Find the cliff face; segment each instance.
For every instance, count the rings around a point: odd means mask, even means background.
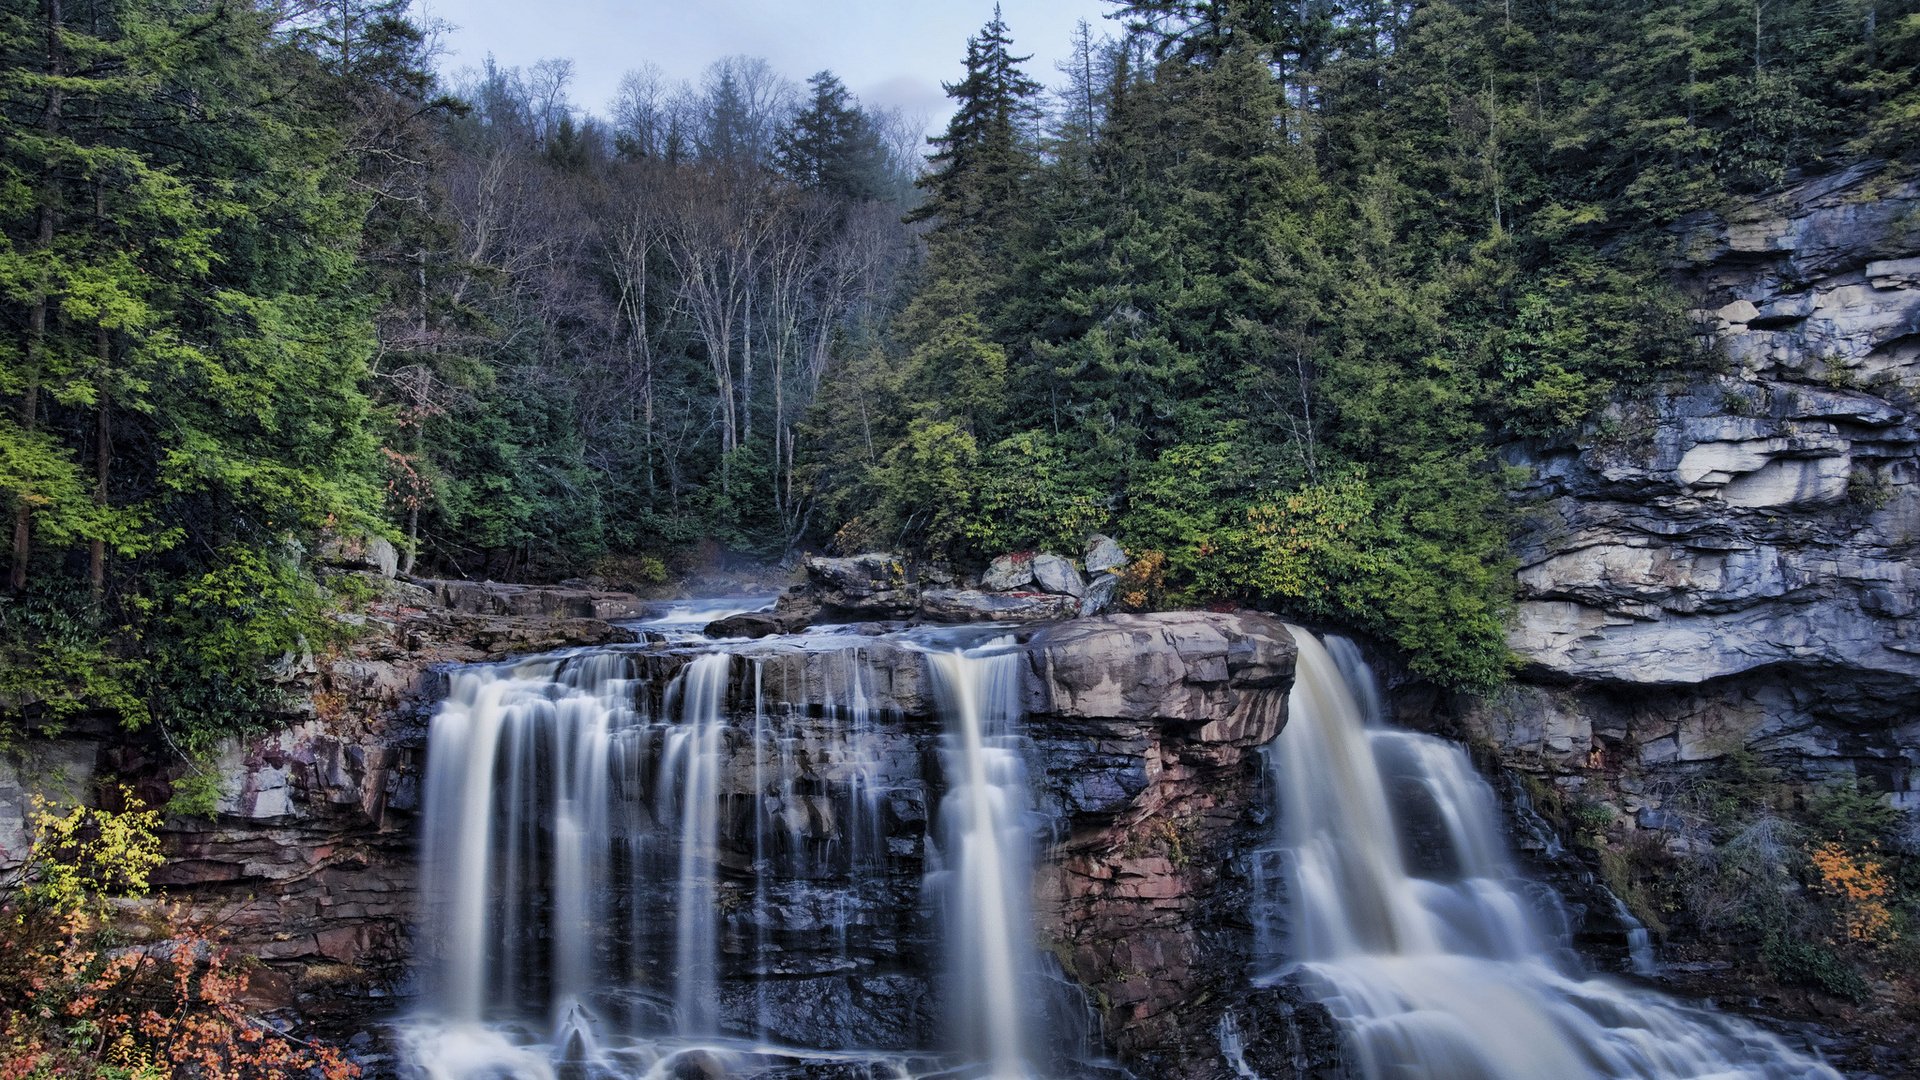
[[[213,817],[169,816],[162,835],[168,861],[153,874],[154,885],[222,926],[237,950],[265,961],[251,981],[254,1007],[295,1010],[325,1028],[355,1032],[380,1019],[407,985],[410,928],[415,914],[415,859],[426,719],[444,687],[446,665],[496,660],[519,653],[630,640],[635,635],[591,615],[624,615],[626,598],[568,590],[534,590],[462,583],[406,584],[368,572],[365,583],[378,597],[351,618],[359,632],[349,645],[329,655],[292,657],[281,667],[298,712],[261,720],[273,733],[228,744],[214,763],[220,790]],[[149,805],[164,806],[185,769],[151,734],[83,728],[57,740],[31,740],[0,762],[0,867],[23,851],[24,821],[33,792],[59,800],[91,800],[103,785],[126,784]]]
[[[1515,756],[1567,766],[1627,761],[1647,766],[1712,759],[1738,747],[1781,752],[1809,772],[1862,767],[1913,806],[1907,773],[1920,749],[1912,706],[1920,700],[1920,569],[1920,438],[1914,410],[1920,375],[1920,186],[1861,167],[1801,185],[1728,218],[1696,218],[1680,226],[1684,282],[1698,299],[1701,330],[1727,362],[1725,372],[1620,405],[1573,445],[1515,448],[1510,457],[1533,470],[1519,576],[1521,598],[1509,642],[1527,663],[1525,686],[1480,714],[1479,727]]]
[[[1295,653],[1285,628],[1257,614],[1175,614],[1087,619],[1040,628],[1025,646],[1020,670],[1037,812],[1036,933],[1105,1033],[1104,1045],[1143,1076],[1231,1077],[1219,1032],[1235,1029],[1246,1058],[1277,1075],[1336,1054],[1330,1022],[1289,990],[1252,988],[1251,857],[1269,838],[1270,784],[1257,752],[1284,724]],[[773,1036],[798,1046],[909,1049],[943,1045],[939,939],[923,884],[944,787],[942,735],[927,652],[858,629],[804,643],[782,638],[730,645],[729,716],[716,794],[723,806],[718,889],[721,1023],[745,1031],[771,1021]],[[637,635],[589,616],[627,613],[618,598],[393,586],[368,614],[366,632],[346,653],[295,664],[313,709],[272,734],[230,746],[220,761],[221,801],[213,819],[169,819],[166,864],[155,880],[172,898],[219,915],[237,948],[266,962],[255,982],[256,1007],[293,1010],[322,1030],[350,1036],[394,1018],[417,983],[420,847],[428,722],[453,666],[571,645],[615,644]],[[174,767],[140,744],[105,734],[36,744],[30,757],[0,769],[0,844],[12,844],[28,789],[84,797],[97,779],[129,777],[150,802],[164,801]],[[666,644],[632,649],[643,706],[658,711],[672,677],[708,646]],[[791,857],[771,857],[750,808],[773,798]],[[666,891],[645,901],[672,906],[671,880],[632,887]],[[869,810],[854,813],[854,790],[880,794]],[[822,853],[870,852],[855,866]],[[379,1076],[388,1065],[376,1052],[362,1059]],[[846,705],[858,701],[863,719],[852,729]]]
[[[1461,704],[1462,726],[1503,764],[1533,778],[1533,790],[1584,813],[1580,828],[1615,887],[1657,895],[1711,854],[1702,791],[1738,772],[1743,795],[1792,816],[1828,781],[1855,777],[1920,822],[1920,569],[1920,183],[1865,165],[1806,182],[1728,216],[1698,216],[1675,227],[1684,260],[1676,269],[1705,342],[1724,361],[1721,370],[1617,404],[1602,421],[1563,445],[1510,447],[1509,460],[1530,470],[1519,555],[1519,602],[1508,642],[1525,664],[1520,679],[1493,698]],[[1698,992],[1754,994],[1758,942],[1693,939],[1685,902],[1668,911],[1643,903],[1648,919],[1679,917],[1671,952],[1717,974],[1687,983]],[[1761,991],[1782,1012],[1832,1012],[1841,1006],[1777,988]],[[1864,1007],[1887,1014],[1890,989]],[[1879,1025],[1852,1014],[1846,1027]],[[1604,897],[1590,906],[1605,922]]]

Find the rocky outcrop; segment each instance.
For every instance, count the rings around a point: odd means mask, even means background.
[[[883,619],[904,617],[913,613],[918,605],[919,586],[908,572],[908,563],[901,556],[885,553],[871,553],[845,558],[812,557],[805,562],[813,599],[830,617],[840,619]]]
[[[1038,592],[997,593],[966,589],[929,589],[922,596],[920,610],[921,617],[934,622],[1041,622],[1071,618],[1078,614],[1081,604],[1076,597]]]
[[[1920,373],[1920,234],[1910,224],[1920,209],[1920,190],[1911,180],[1869,193],[1870,166],[1800,185],[1734,217],[1696,219],[1683,226],[1684,278],[1702,306],[1696,315],[1732,369],[1668,393],[1621,404],[1573,445],[1515,450],[1514,460],[1533,469],[1519,577],[1522,594],[1510,641],[1538,678],[1682,686],[1779,666],[1885,690],[1920,681],[1920,640],[1914,559],[1920,540],[1920,431],[1916,431],[1913,378]]]
[[[632,593],[560,586],[541,586],[457,580],[420,579],[415,583],[429,592],[433,604],[456,612],[538,619],[590,619],[607,621],[640,619],[647,614],[648,603]]]
[[[772,613],[725,620],[714,629],[715,636],[755,636],[778,632],[792,632],[817,621],[916,619],[929,622],[1042,622],[1102,614],[1112,603],[1126,555],[1113,539],[1097,535],[1088,539],[1085,564],[1048,552],[1017,552],[996,557],[969,587],[943,566],[915,566],[899,554],[873,553],[843,558],[811,557],[806,562],[808,581],[780,596]]]
[[[293,658],[283,665],[298,708],[293,714],[260,718],[270,733],[224,745],[209,766],[218,804],[210,817],[169,815],[163,831],[167,862],[152,875],[156,888],[217,920],[237,948],[266,962],[251,982],[255,1006],[298,1009],[325,1027],[358,1032],[386,1011],[406,980],[414,906],[416,833],[426,718],[445,689],[445,667],[567,647],[632,641],[634,633],[578,612],[624,613],[627,598],[565,590],[444,582],[421,584],[387,580],[376,572],[361,574],[374,599],[351,617],[348,644],[322,655]],[[0,866],[21,855],[29,794],[85,800],[105,778],[127,783],[150,805],[164,805],[189,772],[176,753],[138,733],[83,729],[59,740],[30,742],[0,764]]]
[[[1765,777],[1769,796],[1783,811],[1835,778],[1856,778],[1920,819],[1920,727],[1913,720],[1920,702],[1920,382],[1920,183],[1869,164],[1808,181],[1726,216],[1701,215],[1675,226],[1684,261],[1676,267],[1707,345],[1726,361],[1721,370],[1620,403],[1568,445],[1511,447],[1509,460],[1529,469],[1515,616],[1508,641],[1525,666],[1518,683],[1457,710],[1464,732],[1554,801],[1583,811],[1585,836],[1610,863],[1616,885],[1631,877],[1628,854],[1687,861],[1704,851],[1711,833],[1701,785],[1734,764]],[[1724,971],[1751,968],[1754,949],[1713,960]],[[1754,996],[1753,984],[1733,982],[1688,990]]]
[[[1235,1029],[1249,1061],[1260,1060],[1275,1075],[1292,1075],[1307,1045],[1322,1066],[1335,1054],[1330,1022],[1319,1007],[1301,1004],[1282,992],[1251,989],[1250,863],[1254,849],[1272,841],[1266,830],[1269,783],[1257,751],[1283,727],[1296,653],[1286,629],[1263,615],[1170,614],[1082,620],[1043,629],[1029,644],[1028,717],[1052,810],[1068,830],[1043,867],[1039,889],[1042,930],[1069,975],[1094,995],[1115,1048],[1138,1076],[1231,1078],[1235,1071],[1221,1053],[1221,1031]]]

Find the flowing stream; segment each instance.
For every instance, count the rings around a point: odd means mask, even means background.
[[[1385,728],[1373,679],[1351,643],[1333,637],[1324,645],[1296,628],[1300,657],[1286,727],[1267,752],[1281,810],[1280,850],[1287,898],[1283,920],[1262,925],[1270,953],[1286,958],[1268,979],[1294,979],[1328,1007],[1340,1025],[1357,1072],[1370,1080],[1576,1080],[1580,1078],[1837,1078],[1837,1074],[1739,1019],[1683,1005],[1661,994],[1579,971],[1555,894],[1520,874],[1508,849],[1495,796],[1458,746],[1438,738]]]

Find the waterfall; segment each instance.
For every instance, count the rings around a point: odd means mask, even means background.
[[[1540,1078],[1838,1078],[1836,1073],[1744,1022],[1578,969],[1555,896],[1520,874],[1506,845],[1494,795],[1459,747],[1438,738],[1384,728],[1375,681],[1352,643],[1331,637],[1325,645],[1294,628],[1300,658],[1286,727],[1267,752],[1281,811],[1279,861],[1286,891],[1280,926],[1261,926],[1261,938],[1289,961],[1267,975],[1268,980],[1293,979],[1326,1005],[1341,1027],[1356,1068],[1368,1080],[1431,1077],[1449,1080],[1536,1080]]]
[[[1031,1011],[1046,998],[1034,946],[1029,906],[1033,861],[1027,776],[1019,742],[1021,657],[1008,637],[970,650],[931,653],[930,662],[945,724],[941,755],[949,785],[940,805],[940,866],[929,871],[928,888],[940,905],[948,955],[950,1027],[960,1052],[969,1060],[986,1063],[994,1080],[1018,1080],[1032,1075],[1035,1044]]]
[[[450,691],[431,721],[424,800],[422,1005],[402,1030],[412,1068],[431,1080],[498,1080],[504,1076],[590,1080],[689,1074],[788,1077],[796,1075],[955,1076],[1009,1080],[1057,1074],[1053,1060],[1092,1057],[1059,977],[1035,948],[1030,906],[1038,816],[1031,807],[1020,723],[1021,652],[1002,631],[908,631],[880,638],[831,632],[755,642],[698,640],[674,627],[655,647],[583,650],[452,672]],[[943,727],[938,775],[928,776],[906,717],[875,705],[873,687],[926,678]]]

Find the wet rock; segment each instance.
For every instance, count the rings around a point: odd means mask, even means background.
[[[1042,593],[992,593],[976,590],[932,589],[921,595],[920,616],[935,622],[1040,622],[1074,618],[1081,603],[1072,596]]]
[[[981,577],[981,589],[998,592],[1008,592],[1020,589],[1034,582],[1034,568],[1035,556],[1030,551],[1003,555],[993,560]]]
[[[703,629],[707,636],[718,638],[741,638],[756,639],[774,635],[794,633],[804,628],[808,620],[804,616],[798,617],[792,614],[783,614],[776,612],[755,612],[736,614],[710,623]]]
[[[1051,593],[1069,595],[1077,598],[1085,595],[1086,583],[1079,571],[1070,561],[1060,556],[1048,553],[1034,555],[1032,562],[1033,579],[1042,590]]]

